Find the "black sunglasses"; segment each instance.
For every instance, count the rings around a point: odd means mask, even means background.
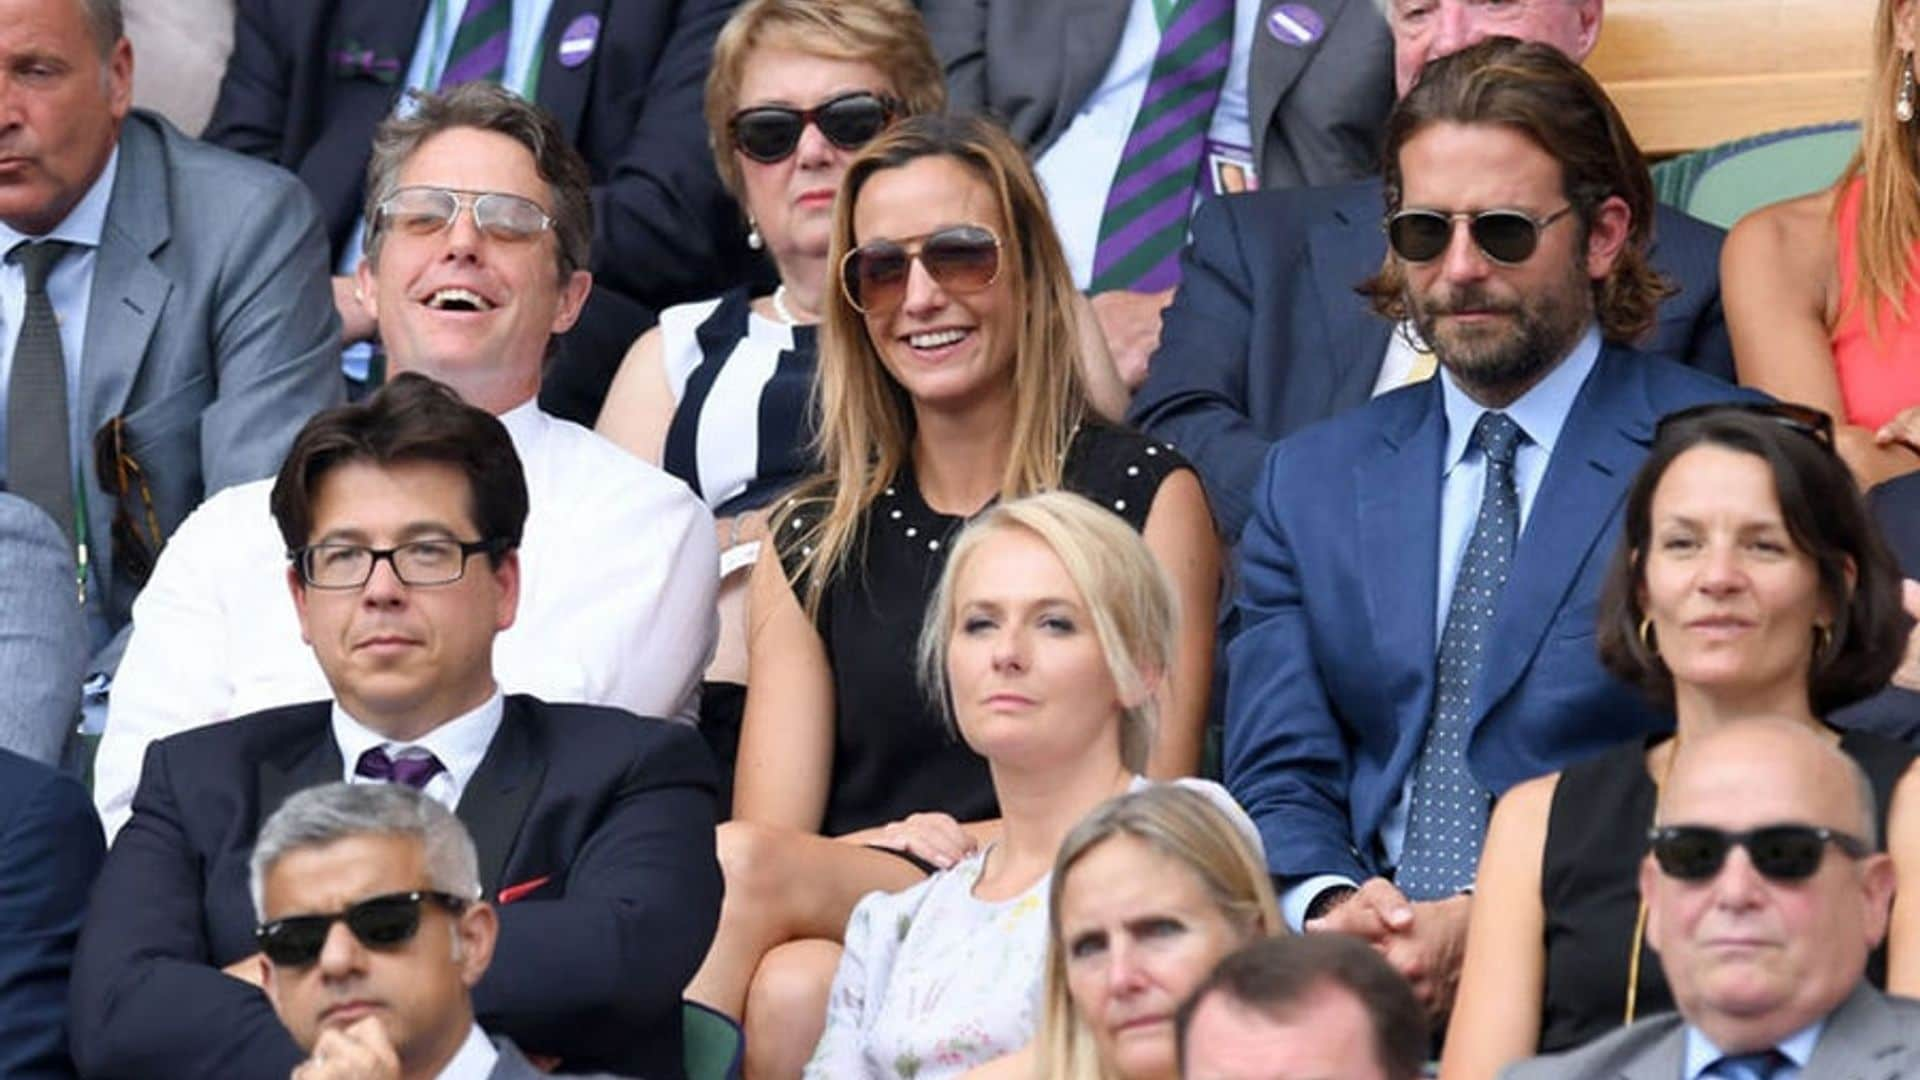
[[[1834,444],[1833,421],[1829,414],[1817,408],[1789,402],[1736,402],[1697,405],[1666,414],[1658,422],[1655,429],[1656,442],[1674,425],[1715,415],[1738,414],[1760,417],[1807,436],[1832,450]]]
[[[866,90],[841,94],[807,110],[775,105],[756,106],[738,111],[729,119],[729,130],[735,146],[749,158],[764,163],[777,163],[794,153],[806,125],[813,122],[825,138],[840,149],[857,149],[878,135],[898,112],[899,103]]]
[[[1861,839],[1837,830],[1797,824],[1781,824],[1740,832],[1729,832],[1705,826],[1682,825],[1653,827],[1648,835],[1653,855],[1662,871],[1671,878],[1696,882],[1713,878],[1720,870],[1732,846],[1744,846],[1753,865],[1763,876],[1776,881],[1800,881],[1817,872],[1829,841],[1855,860],[1871,854],[1872,849]]]
[[[1569,205],[1542,218],[1535,218],[1523,211],[1511,209],[1492,209],[1475,212],[1445,212],[1429,209],[1402,209],[1386,218],[1385,227],[1391,248],[1404,262],[1425,263],[1442,256],[1450,244],[1455,220],[1468,220],[1470,234],[1479,249],[1492,261],[1506,265],[1522,264],[1536,252],[1542,230],[1572,211]]]
[[[903,303],[912,262],[917,260],[939,286],[955,294],[984,291],[996,281],[1000,270],[1000,239],[991,230],[979,225],[947,226],[921,237],[875,240],[847,253],[841,264],[841,287],[848,301],[858,312],[887,311]]]
[[[265,957],[279,967],[305,967],[319,959],[334,921],[343,921],[360,944],[373,949],[391,949],[411,940],[419,928],[423,902],[431,901],[456,914],[464,909],[468,901],[450,894],[425,890],[382,895],[363,900],[336,914],[292,916],[268,922],[256,928],[256,938]]]

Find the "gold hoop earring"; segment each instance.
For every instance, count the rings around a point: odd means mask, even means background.
[[[1652,622],[1650,616],[1643,616],[1638,625],[1638,636],[1643,647],[1648,654],[1658,656],[1658,649],[1654,639]]]
[[[1911,123],[1915,116],[1915,101],[1916,91],[1912,52],[1904,55],[1901,82],[1894,105],[1894,115],[1901,124]]]
[[[1814,629],[1816,659],[1828,656],[1831,651],[1833,640],[1833,632],[1831,626],[1823,624],[1815,624]]]

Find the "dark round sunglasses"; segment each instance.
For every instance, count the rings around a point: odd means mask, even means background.
[[[764,163],[777,163],[794,153],[806,125],[813,122],[828,141],[842,149],[850,150],[860,148],[879,134],[899,111],[898,103],[865,90],[839,95],[809,109],[770,105],[758,106],[737,111],[729,120],[729,130],[735,146],[749,158]]]
[[[1745,848],[1755,869],[1769,880],[1800,882],[1819,870],[1827,842],[1856,860],[1871,854],[1872,849],[1861,839],[1837,830],[1798,824],[1781,824],[1740,832],[1729,832],[1705,826],[1678,825],[1654,827],[1648,834],[1652,852],[1661,870],[1669,877],[1694,882],[1709,880],[1719,873],[1731,848],[1737,845]]]
[[[933,280],[946,290],[957,293],[979,292],[993,285],[1000,271],[1000,239],[990,230],[980,225],[957,225],[943,228],[920,237],[875,240],[847,253],[841,264],[841,287],[850,305],[862,313],[888,311],[903,303],[912,262],[917,259]]]
[[[1542,230],[1572,211],[1571,205],[1538,219],[1520,210],[1493,209],[1476,212],[1444,212],[1428,209],[1402,209],[1386,218],[1385,227],[1391,248],[1403,261],[1424,264],[1443,255],[1451,241],[1455,220],[1466,220],[1469,224],[1469,234],[1484,255],[1496,263],[1513,265],[1525,262],[1536,252]]]
[[[422,903],[430,901],[456,914],[464,909],[468,901],[450,894],[424,890],[381,895],[360,901],[335,914],[291,916],[261,924],[256,931],[257,943],[269,961],[279,967],[304,967],[317,961],[326,943],[332,923],[342,920],[359,943],[373,949],[392,949],[410,940],[420,928]]]

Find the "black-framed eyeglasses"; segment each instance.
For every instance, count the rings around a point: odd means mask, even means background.
[[[451,227],[462,207],[470,208],[475,227],[490,238],[507,242],[523,242],[553,228],[556,220],[537,203],[517,194],[421,186],[399,188],[378,205],[378,217],[382,227],[401,234],[419,237],[432,236]]]
[[[144,584],[150,576],[164,539],[158,522],[151,490],[144,468],[129,450],[126,426],[121,416],[113,416],[97,431],[93,440],[95,472],[100,488],[115,497],[115,507],[110,524],[114,563],[137,584]],[[135,514],[136,492],[139,513]]]
[[[306,585],[321,589],[353,589],[365,586],[378,562],[386,560],[401,584],[412,586],[432,586],[450,584],[462,579],[468,560],[475,554],[494,556],[513,546],[506,539],[492,538],[469,542],[448,538],[420,539],[389,548],[374,548],[366,545],[330,542],[308,545],[288,552]]]
[[[930,277],[944,289],[958,294],[984,291],[996,281],[1001,268],[1001,240],[992,230],[980,225],[966,224],[945,227],[923,236],[876,240],[848,252],[841,263],[841,287],[850,305],[860,312],[888,311],[903,302],[912,261],[918,260]]]
[[[1383,224],[1391,246],[1398,258],[1411,263],[1426,263],[1443,255],[1452,241],[1454,221],[1468,221],[1470,235],[1480,250],[1489,259],[1502,265],[1515,265],[1527,261],[1537,249],[1542,231],[1572,211],[1573,207],[1569,205],[1539,219],[1518,209],[1491,209],[1474,212],[1447,212],[1423,208],[1403,209],[1388,216]]]
[[[1676,424],[1720,414],[1750,415],[1768,420],[1813,439],[1829,449],[1834,447],[1833,420],[1829,414],[1815,407],[1789,402],[1750,401],[1740,402],[1713,403],[1688,407],[1664,415],[1658,422],[1655,429],[1656,442]]]
[[[884,130],[901,108],[897,101],[866,91],[857,91],[838,95],[807,110],[775,105],[755,106],[738,111],[730,118],[728,126],[734,145],[750,159],[769,164],[784,160],[795,151],[807,123],[813,123],[827,140],[841,149],[854,150],[866,144]]]
[[[1871,854],[1873,849],[1858,837],[1838,830],[1799,824],[1779,824],[1738,832],[1697,825],[1656,826],[1648,832],[1650,847],[1660,869],[1669,877],[1694,882],[1707,880],[1719,873],[1732,846],[1744,847],[1754,868],[1764,876],[1774,881],[1799,881],[1814,875],[1822,862],[1826,844],[1830,843],[1855,860]]]
[[[432,902],[457,915],[469,904],[467,900],[444,892],[421,890],[380,895],[358,902],[337,913],[291,916],[267,922],[257,927],[255,935],[262,952],[272,964],[282,967],[304,967],[318,960],[334,922],[344,922],[360,944],[372,949],[392,949],[414,938],[421,921],[423,903]]]

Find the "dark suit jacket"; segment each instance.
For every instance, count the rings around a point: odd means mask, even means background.
[[[742,219],[715,172],[702,111],[704,83],[715,38],[735,4],[729,0],[553,0],[535,95],[586,158],[593,176],[595,294],[555,362],[580,379],[583,399],[553,411],[589,423],[626,348],[662,306],[717,294],[751,272],[757,260],[745,247]],[[239,0],[233,52],[206,139],[280,164],[300,175],[321,203],[336,262],[361,211],[372,135],[397,102],[430,0]],[[584,15],[601,20],[596,47],[579,67],[567,67],[557,54],[565,28]],[[382,72],[340,60],[338,53],[370,51]]]
[[[1339,186],[1241,195],[1205,201],[1193,221],[1193,241],[1182,256],[1183,283],[1163,318],[1162,337],[1145,382],[1133,399],[1130,420],[1179,447],[1199,469],[1225,535],[1237,538],[1251,513],[1255,482],[1270,443],[1311,423],[1367,401],[1394,326],[1375,314],[1353,287],[1381,269],[1386,253],[1381,182],[1376,178]],[[1732,355],[1719,300],[1717,269],[1721,231],[1661,206],[1656,217],[1652,264],[1681,287],[1664,305],[1645,349],[1732,380]]]
[[[1328,872],[1362,880],[1382,871],[1373,840],[1416,760],[1434,700],[1441,463],[1447,428],[1439,382],[1433,380],[1382,396],[1275,445],[1255,497],[1255,514],[1240,544],[1240,632],[1228,647],[1225,782],[1260,828],[1272,872],[1290,880]],[[1669,411],[1705,402],[1758,397],[1698,372],[1624,348],[1607,346],[1575,399],[1518,543],[1491,635],[1499,645],[1483,665],[1473,699],[1467,762],[1478,781],[1494,792],[1670,722],[1635,690],[1606,674],[1595,655],[1596,594],[1613,549],[1626,488],[1649,447],[1656,419]]]
[[[1896,557],[1901,572],[1906,578],[1920,579],[1920,473],[1911,473],[1875,486],[1866,495],[1882,533]],[[1875,731],[1920,745],[1920,693],[1897,687],[1889,687],[1874,696],[1838,712],[1830,719],[1838,725]]]
[[[600,707],[550,704],[510,694],[501,728],[457,807],[476,844],[485,893],[545,879],[529,896],[500,907],[501,932],[492,965],[473,995],[479,1023],[536,1054],[560,1054],[569,1069],[668,1077],[681,1075],[680,992],[706,952],[717,921],[722,883],[713,850],[715,769],[696,732],[686,727]],[[130,821],[112,846],[74,966],[75,1058],[87,1076],[140,1078],[212,1076],[282,1080],[303,1057],[261,993],[219,971],[256,951],[247,864],[260,824],[292,792],[344,776],[326,702],[267,711],[160,740],[147,753]]]
[[[101,828],[84,786],[50,768],[7,751],[0,751],[0,1076],[13,1080],[50,1080],[75,1076],[68,1054],[67,985],[76,942],[86,910],[88,894],[106,850]]]
[[[1265,17],[1282,0],[1265,0],[1249,66],[1249,138],[1264,187],[1331,182],[1360,176],[1374,168],[1379,135],[1392,102],[1391,45],[1384,22],[1370,0],[1312,0],[1307,5],[1322,15],[1327,29],[1318,41],[1302,47],[1283,44],[1265,30]],[[918,0],[928,31],[947,72],[953,109],[984,112],[1001,119],[1037,158],[1072,122],[1104,78],[1121,40],[1132,0]]]

